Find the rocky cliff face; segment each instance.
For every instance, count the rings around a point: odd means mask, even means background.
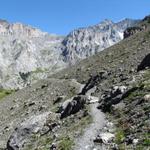
[[[104,49],[109,47],[115,44],[123,39],[123,33],[125,29],[134,25],[138,22],[133,20],[127,19],[117,23],[113,23],[112,21],[108,20],[106,20],[94,26],[91,26],[87,28],[83,28],[76,30],[72,31],[63,41],[64,46],[63,53],[64,57],[65,55],[65,61],[70,61],[68,62],[74,63],[78,60],[83,59],[95,54],[100,51],[104,50]]]
[[[55,72],[65,67],[70,63],[73,64],[79,60],[86,58],[118,42],[123,39],[123,33],[126,28],[131,26],[137,22],[135,21],[127,19],[118,23],[113,23],[112,21],[106,20],[97,25],[86,28],[79,29],[72,31],[69,35],[65,37],[49,34],[33,27],[19,23],[9,23],[4,20],[0,20],[0,83],[3,88],[21,88],[36,81],[47,77],[47,75]]]
[[[52,71],[54,69],[56,70],[60,68],[62,68],[66,65],[61,61],[60,54],[61,52],[59,48],[63,39],[63,37],[55,35],[50,35],[35,28],[19,23],[11,24],[6,21],[2,20],[0,22],[0,77],[1,85],[4,87],[11,87],[11,88],[15,87],[20,87],[24,86],[26,78],[22,76],[22,74],[27,76],[32,73],[36,73],[36,75],[39,74],[37,78],[43,77],[45,74],[43,73],[48,70]]]

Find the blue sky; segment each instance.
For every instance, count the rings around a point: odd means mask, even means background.
[[[146,15],[150,14],[150,0],[0,0],[0,18],[5,19],[11,22],[20,22],[34,26],[39,28],[44,31],[46,31],[50,33],[54,33],[64,35],[74,29],[79,27],[83,27],[96,24],[105,19],[110,19],[114,21],[118,21],[124,18],[136,18],[134,19],[142,18]]]

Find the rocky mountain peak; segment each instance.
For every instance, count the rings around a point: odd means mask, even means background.
[[[106,19],[102,21],[98,24],[101,25],[108,25],[111,24],[109,25],[114,24],[112,20]]]
[[[48,33],[43,32],[36,28],[34,28],[28,25],[25,25],[21,23],[8,23],[7,21],[3,21],[3,19],[0,23],[0,35],[8,35],[12,36],[11,35],[16,37],[16,38],[20,37],[18,38],[22,37],[26,37],[30,38],[43,36],[47,34]]]
[[[104,50],[106,48],[115,44],[123,39],[123,33],[125,29],[134,25],[137,21],[132,20],[128,19],[121,21],[117,23],[113,23],[111,20],[107,20],[107,19],[96,25],[85,28],[78,29],[73,31],[64,39],[63,43],[64,45],[63,54],[65,58],[65,61],[69,61],[71,63],[75,63],[77,59],[78,60],[82,59],[95,54],[100,51]]]
[[[0,19],[0,24],[8,24],[8,21],[3,19]]]

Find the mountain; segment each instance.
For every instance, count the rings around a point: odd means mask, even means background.
[[[44,72],[48,71],[52,71],[55,69],[56,70],[64,67],[65,65],[61,59],[60,55],[62,51],[58,48],[61,46],[61,42],[63,39],[63,37],[51,34],[51,35],[47,33],[40,31],[40,30],[27,25],[24,25],[20,23],[16,23],[12,24],[7,22],[8,21],[0,20],[0,77],[1,85],[6,88],[9,87],[13,88],[20,87],[24,86],[26,78],[25,80],[25,75],[28,76],[30,72],[31,73],[36,73],[37,77],[36,76],[33,78],[44,78],[39,76],[45,76]]]
[[[150,145],[149,127],[150,125],[149,119],[150,109],[150,46],[150,17],[147,16],[134,27],[128,28],[124,31],[129,33],[126,38],[114,45],[104,50],[99,52],[95,55],[88,57],[71,67],[66,68],[56,73],[51,75],[46,79],[40,80],[30,86],[24,88],[17,91],[13,91],[1,89],[0,94],[0,149],[5,150],[44,150],[52,150],[56,149],[61,150],[85,150],[102,149],[106,150],[123,149],[128,150],[137,149],[145,150],[149,149]],[[138,27],[143,30],[134,30]]]
[[[75,30],[65,37],[60,36],[40,31],[40,30],[27,25],[24,25],[20,23],[9,23],[4,20],[0,20],[0,77],[1,87],[14,89],[15,88],[21,88],[31,84],[35,82],[40,79],[46,78],[48,74],[54,73],[68,66],[68,64],[73,64],[79,60],[83,59],[92,55],[118,42],[123,39],[123,31],[128,27],[134,25],[137,21],[126,19],[118,23],[113,23],[112,21],[106,20],[97,25],[86,28],[80,29]]]
[[[78,60],[84,59],[101,51],[115,44],[123,39],[123,34],[124,30],[135,25],[138,21],[129,19],[126,19],[117,23],[114,23],[110,20],[105,20],[102,22],[96,25],[85,28],[78,29],[71,32],[63,41],[64,47],[63,52],[64,58],[65,56],[65,61],[68,61],[73,64]]]

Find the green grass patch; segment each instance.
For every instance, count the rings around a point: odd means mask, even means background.
[[[146,146],[150,146],[150,133],[148,133],[144,135],[143,145]]]
[[[150,146],[150,138],[146,138],[145,140],[144,138],[143,145],[146,146]]]
[[[5,97],[13,93],[15,91],[13,90],[0,89],[0,100]]]
[[[74,145],[74,141],[68,136],[64,137],[63,136],[60,140],[59,144],[58,145],[58,149],[61,150],[71,150],[73,145]]]
[[[52,145],[53,139],[51,136],[38,136],[38,133],[37,135],[35,134],[33,135],[32,136],[30,140],[30,143],[26,145],[26,146],[25,150],[30,150],[34,149],[39,150],[49,150],[51,143]]]
[[[30,73],[34,74],[46,72],[49,70],[47,69],[38,68]]]
[[[124,131],[120,129],[119,128],[116,132],[115,139],[115,143],[120,144],[122,143],[125,137]]]

